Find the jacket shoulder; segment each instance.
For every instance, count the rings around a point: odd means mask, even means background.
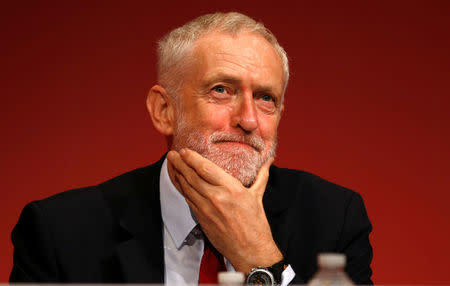
[[[127,172],[96,185],[73,189],[62,192],[43,199],[32,202],[32,204],[36,204],[40,207],[46,210],[66,212],[81,211],[85,212],[89,209],[96,208],[100,208],[104,207],[101,202],[105,200],[107,201],[113,198],[117,201],[121,200],[125,200],[127,196],[141,186],[144,182],[148,180],[151,173],[157,171],[154,165],[140,168]]]
[[[350,189],[324,179],[317,175],[305,171],[271,166],[270,173],[269,183],[278,190],[281,190],[291,197],[296,197],[300,196],[304,199],[307,199],[309,202],[318,200],[324,203],[330,203],[334,205],[337,205],[339,201],[346,201],[350,199],[354,196],[360,196],[358,193]]]

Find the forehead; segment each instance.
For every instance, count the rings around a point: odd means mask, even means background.
[[[199,76],[206,77],[213,76],[218,73],[235,75],[254,84],[258,84],[264,81],[264,85],[270,85],[277,86],[281,91],[283,80],[283,66],[281,58],[274,48],[266,39],[259,35],[247,32],[242,32],[235,35],[219,32],[213,32],[201,37],[196,42],[192,54],[194,62],[193,67]]]

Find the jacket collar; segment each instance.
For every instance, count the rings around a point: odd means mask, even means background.
[[[280,170],[277,166],[271,165],[269,172],[269,178],[263,198],[263,203],[267,218],[276,217],[282,213],[288,208],[291,201],[288,194],[288,190],[285,190],[281,185],[280,178],[278,174]]]
[[[281,169],[273,165],[271,165],[269,173],[269,178],[263,198],[263,203],[265,211],[272,233],[274,239],[282,253],[287,253],[289,243],[290,235],[292,231],[289,227],[289,223],[287,220],[287,215],[289,207],[293,200],[292,193],[292,186],[281,177],[280,174]]]

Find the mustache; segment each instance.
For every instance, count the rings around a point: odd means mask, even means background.
[[[251,146],[259,152],[263,151],[265,149],[265,145],[264,141],[260,136],[255,134],[249,135],[241,135],[226,133],[227,132],[216,131],[209,136],[209,140],[211,143],[230,142],[236,142],[246,144]]]

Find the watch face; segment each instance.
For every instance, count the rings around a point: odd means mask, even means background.
[[[251,272],[247,279],[247,284],[252,285],[274,285],[274,281],[272,273],[265,269],[256,269],[252,271]]]

